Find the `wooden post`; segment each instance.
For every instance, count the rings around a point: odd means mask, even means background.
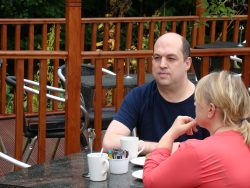
[[[78,39],[81,39],[81,0],[66,0],[66,49],[68,52],[68,57],[66,65],[66,105],[65,110],[66,114],[65,135],[65,156],[72,153],[76,153],[80,151],[80,91],[81,59],[81,41]]]
[[[200,21],[197,32],[197,40],[196,38],[197,44],[204,44],[205,30],[205,19],[203,19],[203,14],[205,10],[204,6],[203,5],[203,1],[201,0],[197,0],[196,3],[196,15],[200,17]]]
[[[242,65],[242,72],[243,80],[246,86],[249,87],[250,83],[250,55],[246,55]],[[249,36],[250,28],[250,0],[248,0],[248,17],[246,27],[245,37],[246,41],[246,47],[250,47],[250,34]]]

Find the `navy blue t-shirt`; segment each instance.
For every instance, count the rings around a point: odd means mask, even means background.
[[[157,88],[156,82],[152,80],[152,82],[135,88],[128,93],[124,100],[118,113],[114,116],[114,120],[116,120],[122,123],[128,127],[132,131],[135,126],[137,129],[137,134],[141,140],[158,142],[163,135],[172,125],[177,116],[182,115],[189,116],[195,118],[194,94],[182,102],[176,103],[172,103],[165,100],[160,94]],[[176,140],[180,142],[192,138],[203,139],[209,135],[208,131],[204,129],[199,127],[199,131],[192,136],[188,135],[183,135]]]

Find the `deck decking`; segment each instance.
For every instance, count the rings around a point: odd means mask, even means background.
[[[15,119],[10,119],[6,120],[0,120],[0,135],[7,151],[10,156],[14,157],[15,143]],[[1,176],[9,172],[13,171],[13,165],[6,161],[2,159],[0,159],[0,176]],[[50,161],[51,152],[56,141],[56,139],[46,139],[46,152],[47,150],[46,157],[46,161]],[[55,158],[60,158],[64,156],[64,139],[61,139],[59,147],[56,154]],[[28,163],[32,165],[36,164],[37,158],[37,143],[36,146],[28,162]],[[24,138],[24,142],[25,144],[25,140]]]

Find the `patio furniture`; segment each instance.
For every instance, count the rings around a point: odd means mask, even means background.
[[[228,41],[215,41],[215,42],[207,44],[203,44],[195,46],[196,49],[203,49],[220,48],[240,48],[240,47],[237,43]],[[222,57],[214,56],[216,57],[211,57],[209,60],[210,65],[209,66],[209,71],[218,70],[216,69],[221,69],[220,66],[222,65],[223,61]],[[241,65],[237,64],[240,63],[242,63],[242,59],[236,56],[237,55],[232,55],[231,54],[230,59],[232,62],[231,71],[239,74],[241,70]],[[193,62],[195,70],[196,71],[199,76],[200,74],[200,62],[201,58],[197,57],[195,57]],[[245,42],[244,40],[242,48],[245,44]],[[222,66],[227,66],[226,64]],[[228,63],[230,63],[229,61]]]
[[[0,137],[0,151],[4,153],[5,154],[7,154],[7,151],[2,139],[1,135]]]
[[[87,82],[90,80],[86,79],[81,79],[81,94],[83,98],[83,102],[88,113],[89,121],[87,127],[93,129],[94,127],[94,112],[93,103],[94,91],[94,87],[86,87],[85,82],[86,81]],[[103,108],[102,109],[102,130],[106,130],[108,126],[112,120],[116,112],[114,107],[105,107]],[[95,74],[95,66],[90,64],[82,64],[81,67],[81,78],[85,76],[90,76],[94,78]],[[62,65],[58,70],[58,75],[61,80],[65,83],[66,80],[64,74],[65,76],[65,65]],[[102,72],[108,74],[105,76],[112,76],[114,79],[116,74],[104,68],[102,68]]]
[[[9,162],[15,165],[23,168],[27,168],[31,166],[31,165],[28,164],[15,159],[16,158],[11,157],[8,155],[4,153],[0,152],[0,158]]]
[[[27,138],[23,152],[23,157],[22,161],[23,161],[27,162],[29,159],[35,145],[37,141],[38,133],[39,121],[39,117],[28,117],[24,115],[24,122],[23,131],[24,137],[26,137]],[[61,114],[57,115],[47,115],[46,118],[46,138],[56,138],[58,139],[54,148],[51,158],[53,159],[55,156],[61,138],[64,138],[65,134],[65,116]],[[30,92],[36,95],[39,95],[39,83],[36,82],[31,80],[25,79],[24,80],[24,91],[26,92]],[[87,142],[85,137],[83,133],[86,124],[87,114],[85,109],[81,104],[80,108],[82,113],[81,122],[81,143],[83,147],[87,146]],[[47,93],[46,96],[49,99],[54,100],[65,103],[65,99],[62,97],[54,95],[50,93]],[[7,76],[6,78],[6,82],[14,88],[16,87],[16,77],[14,76]],[[63,94],[65,93],[65,90],[61,88],[51,87],[53,86],[47,86],[47,92],[50,91]],[[33,87],[31,87],[32,84]],[[35,85],[36,88],[34,88]],[[80,142],[80,137],[79,140]]]
[[[87,188],[85,187],[96,188],[132,188],[143,188],[143,181],[132,176],[132,173],[142,169],[142,167],[134,164],[130,163],[129,164],[128,172],[123,174],[115,174],[109,173],[108,180],[99,182],[91,181],[90,178],[84,177],[82,175],[88,173],[87,153],[75,153],[64,157],[60,159],[50,161],[49,163],[45,163],[33,166],[32,168],[24,169],[6,174],[0,178],[0,187],[4,186],[8,187],[12,185],[13,186],[36,187],[38,188],[51,187],[58,187],[62,188],[69,187],[74,187],[81,188],[79,187]]]

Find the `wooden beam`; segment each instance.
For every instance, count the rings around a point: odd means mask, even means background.
[[[196,0],[196,15],[199,16],[200,20],[200,22],[197,29],[198,29],[197,32],[197,44],[204,44],[205,40],[205,18],[204,20],[203,15],[205,11],[204,5],[202,0]]]
[[[65,110],[66,114],[65,137],[65,155],[80,152],[80,92],[81,58],[81,41],[78,40],[81,39],[81,0],[66,0],[66,49],[68,52],[68,56],[66,66],[66,105]]]

